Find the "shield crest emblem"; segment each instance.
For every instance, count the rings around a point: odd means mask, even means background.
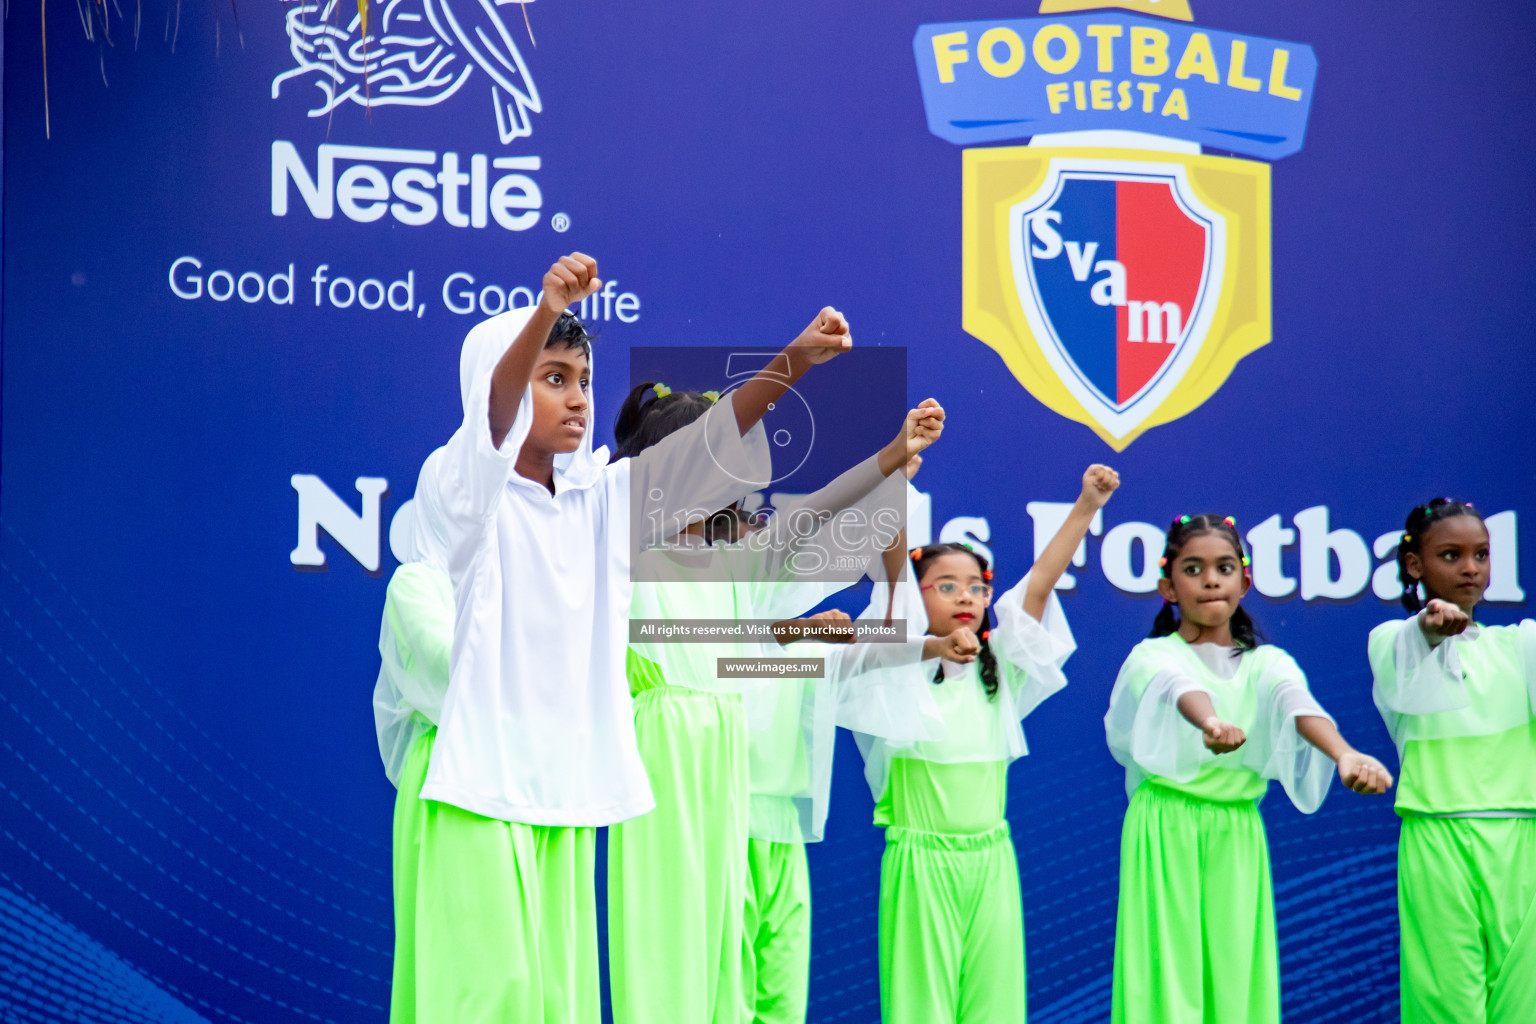
[[[966,330],[998,350],[1024,386],[1051,409],[1089,425],[1117,451],[1147,428],[1183,415],[1214,394],[1240,357],[1269,341],[1268,167],[1251,161],[1137,150],[1073,150],[1017,147],[966,151]]]

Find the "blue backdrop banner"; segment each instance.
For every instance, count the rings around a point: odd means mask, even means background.
[[[829,303],[846,313],[872,378],[826,374],[813,402],[895,393],[888,411],[816,441],[792,492],[808,491],[891,435],[902,410],[931,395],[948,409],[947,429],[917,477],[912,540],[968,540],[1017,580],[1064,518],[1088,463],[1110,463],[1123,479],[1059,586],[1079,649],[1064,669],[1070,685],[1027,720],[1030,754],[1010,769],[1008,807],[1023,886],[1033,1024],[1102,1021],[1108,1016],[1124,774],[1106,751],[1102,720],[1118,666],[1152,624],[1165,524],[1184,512],[1232,515],[1252,548],[1254,588],[1244,603],[1269,637],[1294,655],[1347,738],[1396,768],[1394,751],[1369,697],[1368,630],[1401,614],[1394,547],[1409,508],[1440,494],[1475,501],[1493,538],[1486,621],[1520,619],[1533,580],[1531,275],[1536,273],[1534,10],[1530,4],[1012,0],[630,4],[411,0],[202,5],[11,5],[4,28],[3,377],[0,494],[0,1018],[325,1023],[385,1020],[392,952],[391,789],[376,748],[370,701],[395,522],[425,456],[459,424],[458,348],[479,319],[536,302],[545,268],[572,249],[596,255],[606,286],[578,310],[594,328],[600,444],[631,381],[679,371],[678,346],[772,352]],[[1318,814],[1301,816],[1278,793],[1263,804],[1274,867],[1286,1020],[1380,1024],[1397,1019],[1396,819],[1390,802],[1335,788]],[[882,840],[854,744],[840,736],[827,838],[809,850],[814,896],[811,1020],[878,1021],[876,910]],[[857,614],[868,586],[834,602]]]

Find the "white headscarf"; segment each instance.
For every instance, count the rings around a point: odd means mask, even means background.
[[[530,320],[536,307],[528,306],[511,310],[476,325],[467,336],[461,352],[460,375],[462,405],[467,415],[476,382],[484,379],[494,368]],[[596,482],[608,460],[608,450],[606,446],[594,452],[592,444],[596,402],[594,389],[589,389],[585,431],[577,451],[554,456],[555,470],[567,489],[585,488]],[[519,405],[516,421],[509,436],[526,436],[532,422],[533,399],[531,382]]]

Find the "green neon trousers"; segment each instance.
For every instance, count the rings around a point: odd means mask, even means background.
[[[1024,930],[1017,860],[1006,821],[983,833],[963,835],[929,832],[898,826],[888,826],[881,870],[879,921],[879,950],[882,1020],[887,1024],[1015,1024],[1026,1019]]]
[[[1404,816],[1400,834],[1398,884],[1401,937],[1401,1018],[1404,1024],[1529,1024],[1536,1021],[1536,819],[1436,818]]]
[[[1111,1019],[1116,1024],[1278,1024],[1280,1017],[1278,957],[1269,856],[1262,818],[1254,801],[1218,802],[1199,798],[1146,782],[1132,796],[1123,825]]]
[[[736,1024],[742,1012],[741,953],[747,855],[748,788],[746,723],[741,697],[665,685],[642,690],[634,699],[637,740],[657,806],[650,813],[610,828],[608,851],[609,947],[611,992],[615,1024]]]
[[[749,1024],[804,1024],[807,1011],[811,929],[811,897],[805,845],[752,839],[749,846],[743,944],[742,980],[745,1011],[742,1019]]]
[[[598,1024],[600,1014],[594,885],[594,829],[536,826],[483,817],[446,803],[420,800],[436,730],[415,740],[400,778],[394,829],[396,947],[390,1017],[392,1024],[499,1024],[509,1020],[542,1024]]]

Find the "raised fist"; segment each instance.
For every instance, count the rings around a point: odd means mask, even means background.
[[[1102,508],[1119,485],[1119,477],[1117,472],[1106,466],[1094,463],[1085,472],[1083,479],[1082,499],[1095,508]]]
[[[543,294],[542,305],[551,312],[558,314],[602,288],[596,261],[583,253],[576,252],[558,259],[543,278]]]
[[[829,306],[822,309],[809,326],[791,343],[791,347],[812,364],[822,363],[851,348],[851,336],[848,323],[841,313]]]
[[[942,433],[945,417],[945,412],[935,399],[929,398],[920,403],[918,407],[909,411],[904,422],[902,434],[905,446],[906,459],[909,464],[914,459],[920,459],[920,454],[935,442]]]

